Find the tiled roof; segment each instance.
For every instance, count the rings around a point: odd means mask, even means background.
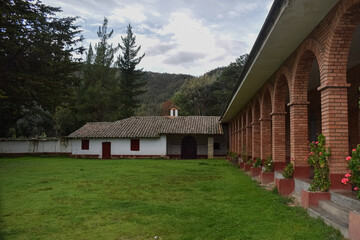
[[[163,134],[205,134],[209,135],[224,134],[219,120],[219,116],[181,116],[175,117],[153,116],[148,116],[146,117],[132,117],[114,122],[100,122],[86,123],[85,125],[68,136],[70,138],[156,138]]]

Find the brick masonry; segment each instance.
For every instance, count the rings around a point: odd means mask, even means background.
[[[274,74],[230,123],[231,130],[234,122],[239,122],[238,127],[239,135],[230,134],[231,147],[238,142],[237,152],[242,152],[246,148],[248,156],[265,158],[271,155],[275,163],[282,165],[290,159],[294,164],[295,175],[303,176],[308,174],[306,157],[308,152],[308,140],[320,132],[326,136],[326,146],[331,148],[330,167],[330,175],[333,187],[337,189],[343,187],[336,182],[347,170],[347,164],[345,158],[350,154],[350,150],[360,143],[359,125],[359,108],[360,64],[348,68],[348,59],[351,43],[354,33],[360,22],[360,0],[341,0],[335,6],[314,29],[292,54],[288,57]],[[318,85],[312,90],[308,89],[310,74],[315,65],[318,73]],[[318,120],[313,114],[319,112]]]

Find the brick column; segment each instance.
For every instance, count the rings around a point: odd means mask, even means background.
[[[251,125],[247,125],[246,128],[246,150],[248,157],[252,157],[252,127]]]
[[[322,132],[325,137],[325,143],[327,147],[330,147],[331,154],[329,163],[330,167],[330,173],[331,189],[349,189],[349,185],[345,185],[341,184],[341,180],[346,172],[347,170],[347,163],[345,159],[349,154],[349,145],[348,122],[348,106],[347,89],[351,84],[346,84],[343,86],[320,86],[317,90],[321,91],[322,127]]]
[[[294,165],[294,177],[299,178],[310,178],[310,169],[307,160],[304,158],[308,156],[309,149],[308,151],[308,106],[309,102],[296,102],[289,104],[290,108],[290,138],[291,144],[290,154],[292,161]]]
[[[242,154],[245,148],[245,150],[247,149],[246,140],[246,127],[242,127],[242,147],[241,152]],[[247,159],[242,159],[245,160]]]
[[[235,143],[235,151],[238,155],[239,153],[239,143],[238,139],[239,133],[239,119],[237,116],[236,121],[236,128]]]
[[[266,158],[272,155],[271,150],[272,150],[271,139],[271,119],[267,119],[261,118],[260,121],[260,156],[262,160],[266,160]]]
[[[286,112],[277,112],[271,114],[272,116],[272,153],[274,165],[274,169],[275,171],[279,170],[283,170],[283,169],[286,165],[286,125],[285,120]]]
[[[255,158],[260,157],[260,124],[258,120],[257,120],[253,122],[252,123],[252,157]]]

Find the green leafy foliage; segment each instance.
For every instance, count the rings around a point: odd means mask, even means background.
[[[74,73],[80,67],[74,54],[82,53],[83,49],[80,45],[82,38],[77,35],[81,32],[75,22],[76,18],[57,18],[54,14],[61,12],[59,8],[48,6],[39,1],[9,0],[3,0],[0,4],[1,13],[0,22],[0,100],[0,137],[10,136],[9,129],[16,127],[16,122],[22,117],[22,111],[33,111],[35,115],[38,108],[53,114],[58,103],[70,100],[73,96],[69,90],[78,81]]]
[[[344,184],[348,184],[346,183],[351,182],[353,185],[353,190],[357,191],[357,195],[359,199],[360,197],[360,145],[357,145],[357,148],[352,150],[352,154],[351,158],[349,155],[346,159],[347,162],[348,160],[348,166],[349,170],[347,174],[346,173],[343,179],[342,178],[342,183]]]
[[[140,102],[141,106],[136,110],[135,115],[150,116],[169,115],[169,109],[163,109],[162,106],[166,101],[172,101],[171,99],[184,83],[186,79],[192,78],[192,75],[178,74],[161,73],[149,72],[144,72],[141,77],[140,82],[147,82],[147,85],[144,87],[145,93],[141,95]]]
[[[254,163],[253,162],[253,167],[261,167],[262,163],[262,161],[260,157],[259,157],[257,158],[256,159]]]
[[[309,143],[310,152],[308,157],[308,161],[309,165],[314,167],[314,178],[310,186],[309,191],[318,191],[325,192],[329,190],[330,186],[329,172],[330,172],[328,163],[328,159],[331,154],[329,150],[325,146],[325,137],[322,133],[318,137],[318,141],[314,143],[314,141]]]
[[[176,92],[173,98],[175,105],[181,109],[181,115],[221,115],[239,77],[248,55],[246,54],[237,58],[235,62],[224,68],[217,68],[199,77],[195,77],[187,80],[180,89],[180,90]]]
[[[269,156],[264,163],[264,168],[265,166],[264,172],[273,172],[274,170],[274,166],[273,161],[271,156]]]
[[[293,171],[294,173],[293,165],[294,164],[290,163],[284,168],[283,173],[283,177],[287,179],[289,179],[293,177]]]

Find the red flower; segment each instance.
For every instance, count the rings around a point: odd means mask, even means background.
[[[349,179],[345,178],[344,178],[340,181],[344,184],[347,184],[349,181]]]
[[[354,152],[356,152],[356,149],[351,150]]]
[[[319,155],[322,155],[324,153],[320,152],[319,151]]]
[[[346,159],[347,161],[351,160],[351,157],[349,155]]]

